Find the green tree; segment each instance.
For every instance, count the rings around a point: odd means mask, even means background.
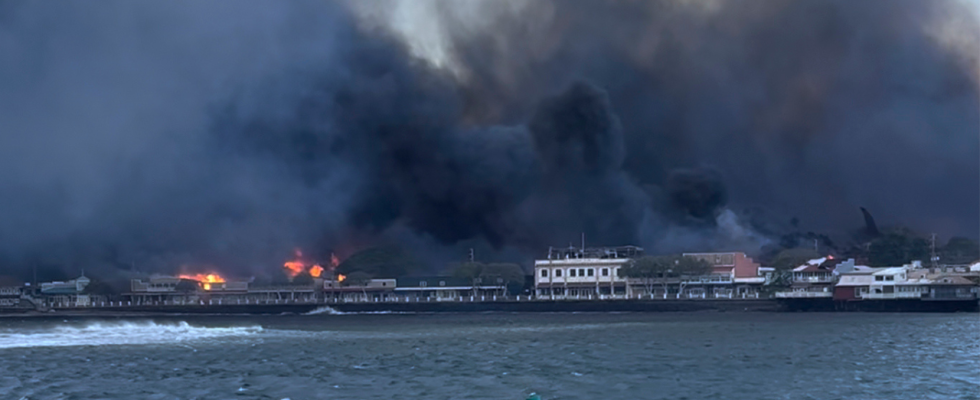
[[[512,263],[491,263],[485,265],[482,272],[479,277],[484,284],[497,285],[503,286],[505,292],[510,294],[519,293],[525,282],[525,273],[520,265]]]
[[[422,265],[408,253],[397,247],[372,247],[358,252],[344,260],[337,268],[337,272],[347,276],[360,270],[374,277],[393,278],[401,277],[422,269]]]
[[[665,299],[668,286],[667,279],[672,272],[671,268],[672,264],[668,258],[663,256],[646,256],[632,260],[620,269],[620,275],[640,281],[647,289],[648,293],[652,296],[654,286],[659,283],[663,286]]]
[[[791,248],[782,250],[770,261],[769,266],[775,269],[772,279],[767,283],[765,288],[767,292],[775,292],[786,288],[790,286],[792,282],[792,269],[802,265],[808,261],[813,259],[817,259],[822,257],[815,249],[799,247],[797,248]]]
[[[929,241],[907,230],[895,230],[879,237],[872,241],[869,246],[868,253],[869,263],[875,267],[899,266],[914,260],[921,260],[925,261],[929,259],[930,248]]]
[[[691,257],[674,256],[673,259],[675,265],[673,269],[679,276],[701,276],[710,274],[712,270],[711,264],[703,260],[697,258]]]
[[[952,237],[940,251],[941,255],[940,262],[946,264],[965,264],[972,263],[980,259],[980,244],[976,241],[963,237]]]
[[[818,259],[822,256],[813,249],[807,248],[791,248],[780,251],[773,259],[770,264],[770,266],[778,271],[784,271],[791,270],[803,264],[812,259]]]
[[[449,272],[451,276],[470,280],[474,287],[481,284],[486,285],[498,285],[503,286],[508,293],[518,293],[523,286],[526,278],[524,270],[518,264],[508,263],[492,263],[466,262],[452,265]]]
[[[658,284],[662,286],[665,298],[669,282],[672,278],[698,276],[709,274],[712,268],[710,264],[702,260],[691,257],[673,256],[647,256],[632,260],[619,270],[621,275],[638,280],[647,287],[648,291],[652,297],[653,287]]]
[[[451,264],[448,273],[451,276],[457,278],[473,280],[479,277],[483,270],[485,264],[477,262],[464,262],[462,263],[457,263]]]

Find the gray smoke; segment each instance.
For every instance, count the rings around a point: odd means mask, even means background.
[[[745,3],[677,1],[645,2],[359,2],[345,3],[252,1],[247,3],[105,1],[85,6],[50,2],[0,2],[0,273],[21,274],[36,263],[58,269],[222,270],[242,274],[274,271],[296,246],[319,256],[386,242],[410,246],[433,264],[462,256],[468,246],[489,258],[526,258],[585,235],[592,244],[639,244],[655,251],[759,247],[792,216],[810,230],[846,230],[861,224],[858,206],[866,206],[877,218],[947,235],[977,236],[980,198],[980,104],[977,87],[977,6],[956,1],[827,2],[775,1]]]

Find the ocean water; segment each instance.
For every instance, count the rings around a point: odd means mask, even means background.
[[[525,399],[533,392],[547,399],[980,399],[980,316],[973,314],[660,313],[642,314],[574,313],[536,314],[431,314],[339,315],[325,309],[311,315],[271,316],[178,316],[162,318],[0,318],[0,399]]]

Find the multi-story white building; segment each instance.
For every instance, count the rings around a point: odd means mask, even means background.
[[[628,291],[627,279],[619,274],[620,270],[631,258],[642,256],[643,249],[635,246],[626,246],[611,248],[588,248],[584,249],[572,247],[559,249],[549,249],[548,259],[535,261],[534,272],[536,297],[541,298],[592,298],[610,296],[626,296]]]

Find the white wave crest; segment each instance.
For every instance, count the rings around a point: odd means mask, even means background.
[[[347,314],[328,306],[322,306],[303,314],[304,315],[317,315],[321,314],[334,315],[342,315]]]
[[[400,314],[415,314],[415,312],[387,311],[375,311],[353,312],[345,312],[337,310],[329,306],[322,306],[303,314],[304,315],[318,315],[322,314],[331,315],[371,315]]]
[[[36,347],[94,346],[117,345],[132,345],[182,343],[218,338],[246,336],[254,335],[263,331],[261,326],[245,327],[197,327],[181,321],[173,324],[160,324],[153,322],[98,322],[80,326],[59,326],[51,328],[26,332],[16,330],[0,332],[0,349]]]

